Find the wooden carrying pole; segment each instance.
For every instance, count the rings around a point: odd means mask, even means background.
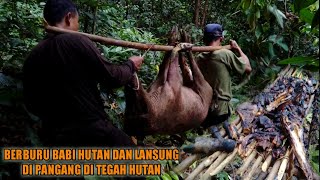
[[[174,46],[155,45],[153,44],[146,44],[135,42],[126,41],[114,39],[86,33],[76,31],[68,30],[52,26],[45,24],[45,28],[47,32],[64,33],[72,33],[86,36],[93,41],[101,43],[101,44],[118,46],[137,49],[141,50],[160,51],[171,51],[173,50]],[[218,50],[223,48],[226,49],[231,49],[231,45],[227,45],[225,46],[220,46],[216,47],[208,46],[195,46],[190,49],[194,52],[208,52]]]

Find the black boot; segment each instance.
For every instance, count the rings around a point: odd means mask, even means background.
[[[224,121],[226,122],[223,122],[223,128],[224,128],[229,139],[234,139],[234,140],[238,139],[239,135],[236,127],[230,125],[228,121]]]
[[[213,138],[223,139],[218,128],[215,126],[211,126],[210,128],[209,126],[210,133],[211,133]]]

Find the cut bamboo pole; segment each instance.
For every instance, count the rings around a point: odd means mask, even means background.
[[[313,170],[307,158],[307,156],[304,147],[303,141],[304,140],[300,139],[299,132],[301,129],[294,121],[290,120],[289,119],[287,116],[285,116],[281,118],[282,124],[284,124],[284,126],[287,134],[288,133],[290,137],[290,139],[289,137],[293,150],[294,154],[298,161],[302,170],[303,170],[304,174],[308,180],[314,179]]]
[[[255,179],[256,180],[262,171],[261,170],[261,162],[258,167],[259,168],[255,168],[257,169],[253,172],[252,176],[252,179]]]
[[[263,172],[267,172],[268,169],[271,163],[272,157],[271,153],[269,156],[268,154],[268,156],[262,165],[261,169]]]
[[[227,158],[222,162],[221,161],[221,165],[220,163],[217,168],[215,168],[211,173],[210,171],[210,176],[213,176],[217,174],[222,170],[233,160],[237,153],[237,148],[235,148],[233,152],[231,153],[233,154],[229,154]]]
[[[299,69],[295,69],[291,75],[291,76],[295,77],[299,71]]]
[[[249,180],[251,179],[253,175],[257,170],[258,168],[259,170],[261,169],[257,167],[261,164],[263,157],[262,155],[259,155],[257,159],[251,168],[250,172],[246,174],[248,175],[244,176],[244,180]]]
[[[293,176],[293,174],[294,170],[293,172],[295,164],[294,163],[294,154],[292,150],[290,154],[289,157],[289,165],[287,173],[287,179],[291,179]],[[292,147],[290,148],[292,149]]]
[[[294,70],[294,68],[290,68],[290,70],[286,73],[284,77],[292,76],[292,74]]]
[[[177,166],[173,169],[176,173],[180,173],[182,172],[195,162],[197,160],[201,158],[201,154],[194,154],[188,157]]]
[[[286,156],[284,156],[279,169],[278,174],[278,180],[281,180],[283,178],[288,162],[288,158],[290,151],[289,149],[288,149],[285,155]]]
[[[205,180],[206,180],[210,179],[211,175],[210,177],[210,172],[214,170],[223,160],[227,157],[228,153],[223,152],[210,166],[200,179]]]
[[[151,44],[146,44],[135,42],[126,41],[114,39],[86,33],[76,31],[68,30],[48,25],[45,25],[45,27],[46,31],[50,32],[63,33],[71,33],[81,35],[83,35],[87,37],[93,41],[101,43],[107,45],[111,45],[124,47],[138,49],[142,50],[146,50],[150,49],[150,51],[172,51],[174,47],[174,46],[155,45]],[[192,47],[191,51],[196,52],[208,52],[217,50],[222,49],[231,49],[231,45],[228,45],[224,46],[215,47],[211,46],[196,46]]]
[[[266,179],[267,180],[274,180],[276,176],[280,166],[281,162],[280,160],[277,160],[273,166],[269,174]]]
[[[255,150],[256,143],[255,139],[248,147],[248,151],[245,153],[245,157],[247,157],[251,154],[253,150]]]
[[[242,173],[247,169],[251,162],[255,157],[257,153],[256,151],[253,151],[250,155],[244,162],[242,166],[237,170],[236,174],[240,174],[242,177]]]
[[[261,172],[258,177],[257,180],[265,180],[268,175],[268,173],[266,172]]]
[[[203,171],[206,167],[210,166],[211,163],[212,165],[212,163],[221,153],[222,152],[218,151],[214,153],[207,158],[199,165],[198,166],[186,179],[187,180],[191,180],[195,179],[195,177]]]

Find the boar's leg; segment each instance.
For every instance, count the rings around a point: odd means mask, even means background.
[[[157,88],[164,85],[166,83],[167,79],[168,70],[170,65],[170,60],[171,52],[166,52],[164,56],[163,60],[159,67],[159,72],[156,79],[152,85],[152,87],[156,89]]]
[[[179,63],[182,74],[183,82],[183,86],[190,87],[192,87],[192,83],[193,79],[191,70],[188,65],[186,61],[186,59],[184,55],[182,54],[184,53],[179,53]]]
[[[182,85],[182,77],[179,71],[179,63],[178,58],[179,54],[178,50],[174,49],[171,54],[170,60],[170,65],[168,71],[167,77],[167,81],[173,90],[174,92],[178,92]]]
[[[193,78],[191,70],[187,63],[186,58],[184,55],[184,53],[180,52],[179,55],[179,60],[180,68],[182,73],[183,81],[183,86],[190,87],[192,87],[192,84]],[[191,39],[189,35],[183,30],[181,30],[181,42],[191,43]]]
[[[168,78],[168,73],[170,65],[171,64],[170,59],[172,59],[172,56],[176,56],[171,53],[173,52],[166,52],[163,59],[162,63],[160,64],[159,71],[158,75],[155,81],[152,86],[153,89],[157,89],[158,87],[162,86],[167,82]],[[180,33],[179,32],[177,27],[174,27],[172,30],[168,40],[168,44],[174,46],[179,40]]]
[[[171,62],[169,67],[167,80],[173,91],[178,93],[182,86],[182,77],[179,71],[179,63],[178,58],[179,54],[181,56],[180,50],[186,50],[191,49],[192,45],[188,43],[179,43],[172,51],[171,56],[170,58]],[[185,69],[182,68],[182,71],[187,71],[187,67],[185,65],[183,66]]]
[[[193,85],[192,89],[198,94],[199,94],[201,98],[203,103],[209,108],[210,103],[211,103],[213,92],[212,88],[211,87],[205,79],[200,70],[194,59],[191,51],[188,51],[187,54],[188,60],[189,58],[191,70],[193,74]]]

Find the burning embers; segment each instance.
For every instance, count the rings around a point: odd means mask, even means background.
[[[239,152],[240,156],[245,157],[250,148],[248,145],[255,141],[255,149],[262,154],[265,155],[271,154],[274,159],[277,159],[283,157],[288,149],[292,148],[300,167],[308,179],[312,179],[312,170],[306,157],[306,152],[303,139],[303,119],[306,115],[311,96],[314,92],[313,82],[292,77],[283,77],[277,81],[275,85],[266,92],[261,93],[254,99],[253,104],[247,103],[238,107],[237,111],[242,121],[243,132],[245,136],[241,141],[239,148]]]

